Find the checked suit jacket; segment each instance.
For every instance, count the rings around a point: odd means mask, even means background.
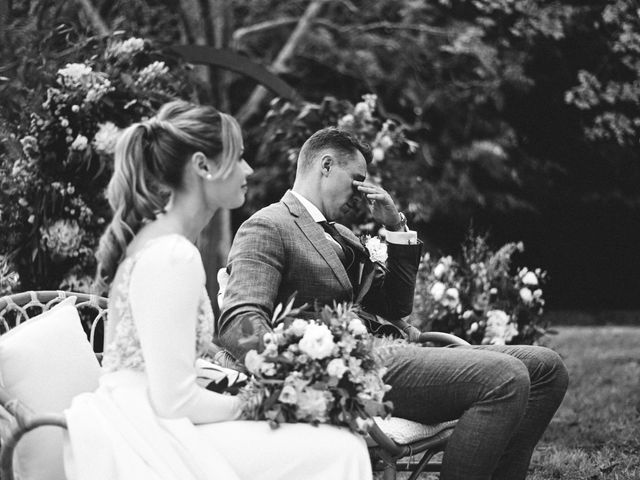
[[[260,210],[241,225],[235,237],[229,256],[227,268],[229,278],[224,295],[220,316],[216,319],[215,340],[238,359],[243,359],[248,349],[243,339],[252,334],[260,338],[274,326],[270,323],[274,309],[280,303],[285,304],[291,295],[296,293],[294,307],[303,305],[320,306],[345,301],[359,304],[366,313],[380,316],[392,323],[411,313],[417,272],[421,255],[421,245],[405,245],[389,244],[386,266],[379,265],[369,260],[367,254],[361,263],[361,279],[357,285],[352,285],[347,272],[330,240],[326,236],[322,226],[315,222],[306,209],[291,192],[287,192],[280,201]],[[356,236],[346,226],[335,224],[339,231],[352,248],[366,251]]]

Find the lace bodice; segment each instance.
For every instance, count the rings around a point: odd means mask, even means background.
[[[142,256],[146,254],[151,255],[175,255],[176,246],[182,256],[185,252],[192,255],[194,250],[199,259],[197,249],[187,239],[178,235],[166,235],[152,240],[133,255],[125,259],[120,265],[109,295],[109,310],[110,322],[116,322],[111,339],[105,347],[103,361],[103,371],[110,372],[126,369],[138,371],[145,371],[145,364],[139,334],[133,318],[130,294],[130,286],[132,274]],[[213,312],[206,289],[203,282],[197,313],[196,326],[196,343],[194,347],[198,356],[203,354],[213,334]],[[170,298],[158,298],[160,302],[169,302],[175,300]],[[195,275],[201,272],[194,272]]]

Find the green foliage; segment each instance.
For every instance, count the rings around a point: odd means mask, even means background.
[[[146,40],[132,38],[125,41],[116,36],[106,40],[89,39],[77,49],[77,62],[58,66],[54,83],[49,85],[39,107],[32,110],[28,124],[18,126],[11,142],[15,148],[2,154],[0,166],[1,189],[0,238],[2,253],[10,255],[20,276],[22,289],[58,288],[85,291],[89,289],[94,268],[94,253],[98,240],[110,218],[110,210],[103,193],[112,171],[112,157],[115,143],[121,129],[140,119],[151,116],[160,105],[175,97],[190,98],[194,92],[189,80],[189,71]],[[19,136],[23,154],[16,155],[15,140]]]
[[[585,133],[590,140],[609,140],[623,146],[627,145],[637,147],[640,143],[640,69],[640,18],[637,0],[619,0],[598,9],[599,17],[595,22],[595,33],[606,43],[608,55],[591,69],[581,69],[577,75],[578,84],[566,92],[565,101],[590,115],[586,118]]]
[[[435,260],[427,253],[420,265],[416,287],[412,323],[422,330],[432,330],[452,333],[474,344],[535,344],[546,332],[547,323],[542,316],[545,303],[542,288],[547,273],[537,269],[533,272],[524,267],[516,273],[512,273],[512,256],[524,248],[522,243],[507,243],[495,252],[490,249],[486,236],[476,236],[471,232],[462,247],[460,258],[455,260],[449,255]]]

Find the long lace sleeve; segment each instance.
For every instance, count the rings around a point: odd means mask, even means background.
[[[196,354],[196,323],[200,301],[205,281],[205,275],[200,256],[196,248],[186,240],[176,236],[163,239],[147,249],[138,260],[131,274],[130,291],[131,312],[138,332],[149,384],[150,400],[158,415],[169,418],[186,417],[196,424],[236,419],[240,413],[240,402],[238,398],[209,391],[196,384],[195,362]]]

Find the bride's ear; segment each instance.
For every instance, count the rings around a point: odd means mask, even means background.
[[[201,152],[197,152],[192,155],[191,159],[190,164],[193,169],[198,176],[207,180],[211,180],[213,178],[213,174],[211,171],[211,166],[206,156]]]

